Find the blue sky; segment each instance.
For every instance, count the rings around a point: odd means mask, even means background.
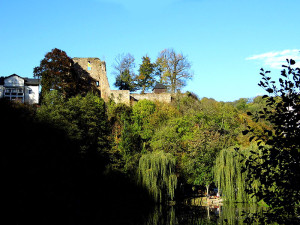
[[[97,57],[107,62],[107,73],[112,90],[114,78],[112,65],[118,54],[129,53],[135,57],[137,70],[143,56],[147,54],[154,62],[160,51],[166,48],[172,48],[177,52],[187,56],[192,65],[194,76],[193,80],[189,81],[184,89],[196,93],[200,98],[205,97],[213,98],[219,101],[233,101],[243,97],[250,98],[265,93],[257,84],[260,80],[259,69],[263,67],[272,71],[272,75],[276,76],[280,73],[279,68],[286,58],[291,58],[300,61],[299,46],[300,31],[299,27],[300,21],[299,14],[300,0],[154,0],[150,1],[124,0],[18,0],[0,0],[0,76],[7,76],[14,73],[26,77],[32,77],[33,68],[37,66],[46,53],[55,47],[64,50],[71,57]]]

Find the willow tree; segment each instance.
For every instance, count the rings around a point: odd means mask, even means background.
[[[250,146],[250,147],[244,149],[240,149],[237,153],[236,148],[232,147],[227,149],[223,149],[220,153],[218,157],[216,158],[214,170],[214,175],[215,181],[219,190],[220,190],[224,200],[231,202],[256,202],[256,198],[252,198],[247,194],[246,190],[247,186],[245,182],[247,175],[247,171],[243,172],[243,164],[244,156],[250,156],[255,147]],[[253,189],[258,189],[259,183],[256,179],[251,185]]]
[[[161,151],[154,152],[148,153],[142,156],[139,161],[139,175],[140,179],[144,186],[148,189],[149,193],[153,196],[154,200],[161,203],[169,199],[173,200],[175,195],[175,191],[177,184],[177,178],[175,172],[176,161],[174,156],[172,154]]]

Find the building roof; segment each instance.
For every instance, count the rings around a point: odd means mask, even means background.
[[[153,90],[156,89],[166,89],[168,88],[164,85],[160,83],[157,83],[153,89]]]
[[[24,79],[24,78],[16,74],[13,74],[8,76],[3,78],[6,79],[10,77],[16,76],[22,79]]]
[[[24,78],[25,82],[25,84],[32,86],[35,86],[40,85],[40,79],[26,78]]]
[[[16,76],[24,80],[24,82],[26,85],[35,86],[40,85],[40,79],[36,79],[32,78],[22,77],[16,74],[12,74],[12,75],[5,77],[0,77],[0,85],[4,85],[4,80],[13,76]]]

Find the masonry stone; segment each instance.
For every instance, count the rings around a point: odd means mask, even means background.
[[[81,76],[83,76],[87,74],[93,79],[96,84],[97,88],[100,92],[100,96],[107,102],[110,98],[117,103],[123,103],[127,105],[131,105],[131,102],[135,102],[140,100],[145,99],[153,101],[159,101],[163,102],[170,103],[172,99],[171,93],[157,93],[135,94],[131,94],[129,90],[111,90],[110,87],[107,76],[106,63],[98,58],[90,58],[92,57],[85,58],[81,58],[75,57],[77,58],[73,58],[74,64],[75,62],[75,67]]]

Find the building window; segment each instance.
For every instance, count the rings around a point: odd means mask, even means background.
[[[96,81],[96,86],[99,87],[99,81]]]
[[[24,92],[23,94],[23,90],[24,89],[20,88],[19,87],[17,95],[19,96],[23,96]]]
[[[24,93],[22,88],[6,88],[5,90],[4,97],[10,100],[24,102]]]
[[[5,95],[10,95],[11,91],[11,89],[5,89]]]

